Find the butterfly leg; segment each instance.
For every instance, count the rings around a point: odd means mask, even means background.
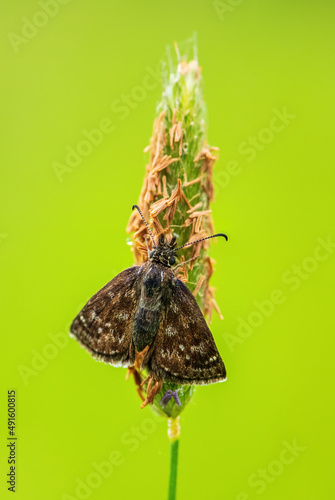
[[[180,267],[184,266],[184,265],[198,257],[195,256],[191,258],[186,261],[185,260],[179,264],[178,264],[170,269],[172,270],[173,271],[174,271]]]
[[[140,372],[140,368],[143,360],[150,346],[148,346],[150,345],[146,346],[144,350],[140,352],[136,352],[134,366],[132,367],[128,367],[128,370],[126,376],[126,380],[128,380],[131,374],[132,376],[133,374],[135,384],[139,395],[143,402],[145,399],[142,392],[142,387],[144,383],[147,379],[146,380],[142,382],[142,378]]]
[[[136,352],[135,357],[135,361],[134,365],[135,369],[140,369],[142,362],[150,347],[150,345],[148,345],[140,352]]]
[[[147,383],[151,377],[149,374],[142,382],[141,385],[141,387]]]
[[[153,403],[154,397],[161,392],[163,386],[163,382],[160,378],[159,380],[156,380],[156,381],[151,392],[150,397],[151,403]]]
[[[155,380],[152,376],[148,376],[146,380],[148,380],[147,392],[147,396],[143,403],[142,402],[141,408],[143,408],[149,404],[152,404],[156,395],[161,391],[163,384],[162,380],[161,379]],[[154,381],[154,385],[151,389],[151,386]]]
[[[142,393],[142,387],[141,389],[142,384],[142,380],[141,375],[136,369],[135,367],[128,367],[128,370],[126,376],[126,380],[128,380],[131,374],[132,376],[133,374],[135,385],[136,385],[136,389],[143,402],[145,399]]]
[[[126,380],[129,380],[130,376],[133,375],[135,384],[138,386],[141,386],[142,381],[140,373],[137,371],[135,367],[128,367],[128,369],[126,375]]]

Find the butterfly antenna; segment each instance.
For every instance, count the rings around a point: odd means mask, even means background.
[[[137,209],[150,235],[153,242],[154,247],[157,248],[153,235],[142,213],[140,209],[137,205],[133,205],[132,208],[132,210]]]
[[[212,235],[195,241],[187,243],[173,250],[174,251],[176,251],[187,246],[189,246],[202,241],[212,238],[221,236],[224,237],[228,242],[228,238],[227,235],[222,233],[217,233],[219,234]]]

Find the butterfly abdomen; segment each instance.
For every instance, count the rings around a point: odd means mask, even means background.
[[[144,276],[141,287],[141,294],[138,306],[134,318],[132,333],[133,341],[137,352],[141,352],[147,345],[151,345],[158,331],[162,309],[163,300],[164,282],[165,274],[162,266],[154,263],[150,263]]]

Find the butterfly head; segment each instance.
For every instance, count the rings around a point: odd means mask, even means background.
[[[133,205],[132,209],[136,208],[140,215],[147,229],[153,243],[154,249],[150,252],[149,256],[149,260],[153,262],[159,263],[167,267],[172,267],[175,263],[176,251],[188,246],[191,246],[202,241],[210,239],[216,237],[221,236],[228,240],[227,235],[223,233],[219,233],[201,238],[197,240],[189,241],[185,243],[180,247],[176,248],[176,237],[174,236],[169,243],[163,234],[161,234],[158,240],[158,243],[156,244],[154,237],[140,209],[137,205]]]
[[[175,255],[174,249],[176,245],[176,237],[173,237],[169,243],[163,234],[159,237],[157,246],[151,251],[149,255],[149,259],[153,262],[159,263],[167,267],[172,267],[175,263],[175,259],[176,253]]]

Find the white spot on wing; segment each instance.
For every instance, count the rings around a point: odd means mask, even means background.
[[[117,316],[117,318],[125,321],[126,320],[129,318],[129,314],[124,311],[120,313]]]
[[[177,334],[177,330],[170,326],[168,326],[166,330],[166,334],[170,336],[172,336],[176,334]]]
[[[198,345],[200,346],[191,346],[191,351],[194,352],[203,352],[204,347],[204,343],[202,342]]]

